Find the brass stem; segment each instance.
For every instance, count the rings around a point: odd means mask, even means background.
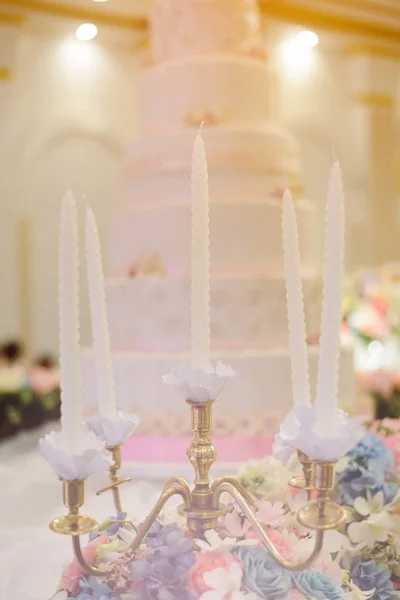
[[[214,497],[214,502],[217,507],[219,500],[216,499],[217,493],[216,491],[222,483],[229,483],[236,488],[238,492],[253,509],[257,510],[257,505],[254,498],[251,495],[244,487],[235,477],[231,476],[222,476],[216,479],[215,479],[211,487]]]
[[[190,509],[190,490],[186,481],[182,478],[178,477],[174,477],[167,482],[158,500],[150,513],[140,528],[131,544],[125,549],[123,554],[128,558],[127,562],[132,562],[134,559],[134,554],[142,542],[164,506],[169,499],[175,495],[180,495],[183,499],[185,508]],[[79,537],[73,537],[73,546],[74,554],[79,564],[88,574],[101,577],[106,577],[112,573],[112,566],[107,569],[100,569],[87,563],[83,555]]]
[[[215,401],[198,402],[187,400],[191,408],[192,427],[194,436],[191,444],[187,452],[187,456],[193,467],[195,472],[194,487],[191,493],[191,504],[190,509],[180,510],[181,514],[185,514],[188,528],[194,536],[199,537],[204,536],[204,531],[215,528],[219,517],[226,513],[226,507],[214,503],[214,493],[210,485],[209,471],[216,458],[216,451],[209,434],[212,426],[212,406]]]
[[[97,491],[95,495],[99,495],[110,490],[112,493],[114,506],[117,512],[122,512],[122,507],[119,488],[122,484],[129,482],[132,478],[128,477],[120,479],[118,472],[121,466],[121,449],[120,444],[116,446],[111,446],[107,448],[111,452],[113,459],[113,464],[109,467],[110,477],[109,476],[110,481],[109,485]]]
[[[324,531],[317,531],[313,550],[307,559],[299,563],[295,563],[284,558],[275,547],[266,534],[246,501],[235,486],[230,482],[226,481],[221,483],[215,490],[216,500],[218,501],[220,495],[224,492],[229,493],[239,506],[251,524],[253,529],[264,546],[278,564],[285,568],[295,572],[302,571],[310,567],[317,559],[322,549],[324,535]]]

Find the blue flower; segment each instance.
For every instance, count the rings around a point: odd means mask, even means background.
[[[110,587],[101,580],[94,576],[90,576],[86,578],[82,578],[80,582],[80,586],[82,591],[76,598],[76,600],[110,600],[110,596],[112,591]]]
[[[397,593],[394,589],[393,584],[390,579],[390,572],[378,566],[375,562],[371,560],[364,562],[356,560],[351,564],[350,578],[354,583],[357,586],[363,591],[375,589],[373,600],[391,600],[398,597]]]
[[[242,585],[246,591],[256,593],[258,597],[270,600],[288,600],[290,596],[291,584],[291,576],[289,571],[281,567],[271,556],[266,550],[258,547],[237,546],[233,548],[232,553],[242,561],[243,565],[243,580]]]
[[[189,572],[195,561],[193,549],[194,541],[185,537],[182,531],[175,524],[164,527],[156,527],[153,535],[148,538],[147,543],[154,550],[146,559],[133,562],[132,567],[133,576],[139,577],[140,582],[136,588],[138,600],[173,600],[177,597],[181,600],[194,600],[193,594],[186,589]]]
[[[301,572],[292,574],[292,581],[297,590],[307,598],[311,598],[314,600],[343,600],[344,595],[342,590],[331,577],[324,573],[321,573],[313,569],[309,569]]]
[[[349,506],[353,504],[354,500],[359,496],[366,497],[366,490],[369,489],[373,495],[381,491],[383,492],[385,503],[391,502],[396,494],[396,484],[388,482],[391,472],[394,467],[394,459],[393,454],[384,444],[380,436],[367,433],[350,452],[346,455],[349,460],[347,467],[341,472],[337,473],[337,482],[341,496],[340,500],[341,504]]]

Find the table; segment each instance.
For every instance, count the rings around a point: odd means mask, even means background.
[[[72,558],[72,550],[70,540],[66,537],[55,534],[49,530],[48,524],[55,517],[65,514],[66,510],[62,503],[61,485],[47,463],[40,455],[38,448],[38,441],[52,426],[48,426],[39,430],[21,434],[0,445],[0,474],[1,488],[0,519],[0,600],[47,600],[53,595],[59,582],[62,565]],[[130,517],[140,522],[149,512],[162,488],[165,477],[150,480],[140,479],[127,484],[121,491],[123,502]],[[97,498],[95,491],[104,485],[106,475],[91,477],[86,483],[85,512],[100,521],[114,514],[111,494],[105,494]],[[122,471],[123,475],[132,473],[130,466],[126,465]],[[171,499],[171,503],[178,503],[179,499]],[[158,475],[163,475],[161,468]]]

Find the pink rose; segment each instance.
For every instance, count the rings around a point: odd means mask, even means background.
[[[214,550],[216,551],[205,552],[201,552],[197,555],[197,559],[189,573],[188,588],[198,595],[200,595],[211,589],[204,581],[204,574],[218,569],[222,569],[228,572],[231,565],[235,563],[241,564],[237,559],[230,554]]]
[[[396,466],[400,465],[400,436],[398,433],[397,435],[389,436],[384,438],[383,440],[385,445],[388,449],[392,450],[393,453]]]
[[[75,595],[80,592],[79,582],[84,573],[75,557],[71,562],[64,565],[61,580],[62,589]],[[99,535],[91,541],[82,549],[82,553],[85,560],[89,565],[94,565],[95,561],[97,546],[109,543],[109,538],[105,535]]]
[[[291,561],[295,560],[295,553],[292,545],[284,536],[280,531],[273,529],[265,529],[264,531],[268,538],[274,545],[280,554],[287,560]],[[257,534],[251,529],[246,536],[247,539],[258,539]],[[258,542],[262,545],[261,541]]]

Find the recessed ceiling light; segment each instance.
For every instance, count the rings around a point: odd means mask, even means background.
[[[95,2],[106,2],[109,0],[92,0]]]
[[[85,41],[89,41],[95,38],[98,32],[97,26],[91,23],[85,23],[78,26],[78,27],[76,31],[76,37],[80,40]]]
[[[313,48],[317,46],[319,42],[319,38],[317,34],[312,31],[306,30],[299,33],[296,38],[297,42],[303,46],[309,48]]]

